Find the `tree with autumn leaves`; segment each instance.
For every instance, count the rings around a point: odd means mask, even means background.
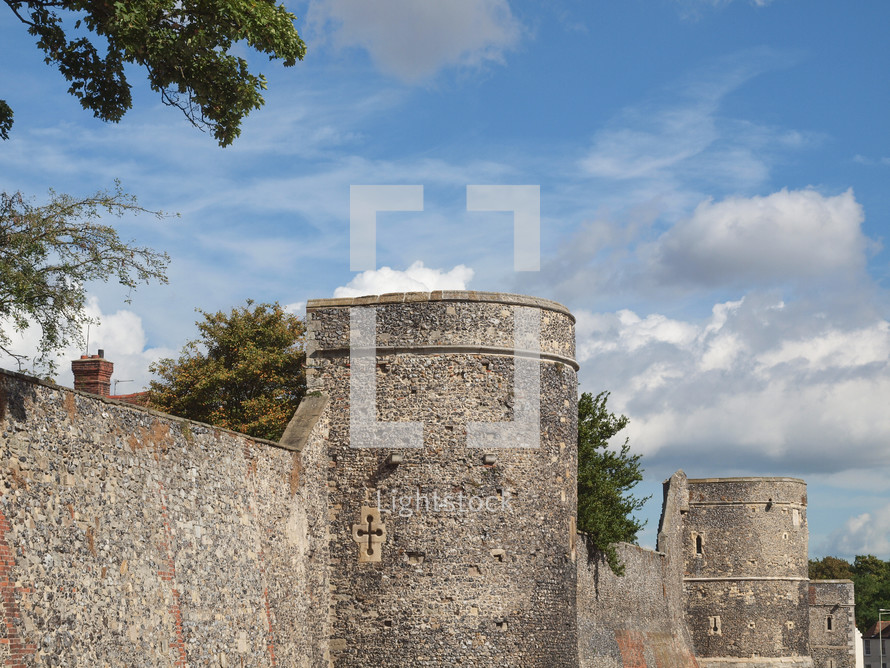
[[[209,313],[199,310],[204,319],[197,322],[201,338],[187,342],[177,360],[166,358],[153,363],[149,369],[161,379],[150,382],[149,400],[152,407],[172,414],[274,441],[279,440],[305,392],[304,355],[304,323],[299,317],[287,311],[276,302],[258,304],[248,299],[245,306],[226,312]]]

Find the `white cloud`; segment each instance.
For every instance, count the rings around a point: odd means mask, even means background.
[[[827,541],[830,553],[835,554],[858,555],[885,555],[890,553],[890,503],[877,509],[872,513],[868,512],[849,518],[843,527],[830,535]]]
[[[798,364],[810,371],[821,371],[879,364],[885,363],[890,357],[890,322],[880,321],[866,328],[848,331],[832,330],[810,338],[782,342],[780,346],[756,357],[759,373],[768,373],[780,365]]]
[[[690,217],[678,223],[658,240],[653,249],[655,275],[661,281],[712,285],[722,285],[745,281],[761,283],[792,278],[857,274],[863,269],[869,241],[862,232],[863,212],[851,189],[837,196],[825,196],[812,189],[790,191],[785,189],[764,197],[731,197],[719,202],[707,200],[699,204]]]
[[[121,310],[107,314],[103,313],[96,297],[90,296],[85,310],[88,316],[100,322],[89,327],[89,354],[96,354],[97,349],[103,349],[106,359],[114,363],[111,393],[125,394],[139,391],[147,387],[151,377],[147,367],[161,357],[169,357],[175,354],[172,349],[157,347],[148,348],[141,318],[130,310]],[[57,383],[70,387],[74,385],[69,362],[79,358],[84,351],[74,347],[70,347],[53,355],[58,367]],[[12,342],[10,348],[16,352],[33,357],[36,352],[40,334],[36,327],[31,327],[21,333],[9,332]],[[11,359],[0,356],[0,365],[17,370],[15,363]],[[4,322],[4,329],[9,331]],[[119,385],[113,384],[116,379]]]
[[[377,270],[368,270],[357,275],[345,286],[337,287],[333,297],[353,297],[383,294],[393,292],[427,292],[435,290],[465,290],[474,273],[472,269],[461,264],[446,272],[442,270],[425,267],[422,261],[416,261],[404,271],[383,267]]]
[[[489,61],[502,62],[504,52],[516,46],[522,33],[522,28],[512,13],[507,0],[451,0],[447,2],[419,2],[415,0],[378,0],[372,3],[365,0],[312,0],[307,18],[318,34],[333,31],[333,43],[339,47],[357,46],[366,50],[379,68],[405,81],[414,82],[430,76],[443,67],[452,65],[477,66]]]
[[[805,148],[818,142],[821,138],[815,134],[761,124],[734,117],[725,99],[762,73],[791,65],[797,57],[790,53],[760,48],[742,51],[713,62],[646,99],[626,107],[593,135],[591,147],[577,162],[583,175],[610,181],[609,198],[624,203],[658,198],[671,200],[675,206],[671,214],[702,198],[702,193],[733,193],[754,191],[769,181],[772,164],[780,154]]]
[[[883,319],[848,321],[845,316],[814,313],[810,307],[799,303],[783,304],[753,293],[744,299],[715,305],[710,317],[702,321],[683,321],[652,313],[643,317],[632,312],[603,313],[577,312],[578,356],[582,379],[595,379],[597,385],[583,389],[593,392],[612,390],[614,409],[631,417],[629,435],[636,448],[659,461],[670,460],[684,466],[742,469],[761,472],[793,465],[797,472],[831,473],[870,466],[890,472],[890,415],[886,408],[886,397],[890,395],[890,323]]]
[[[717,139],[718,135],[713,117],[715,105],[713,99],[688,106],[664,109],[651,116],[634,110],[626,111],[620,126],[601,131],[595,136],[592,150],[581,162],[581,167],[591,175],[604,178],[627,179],[655,176],[659,173],[701,153]]]

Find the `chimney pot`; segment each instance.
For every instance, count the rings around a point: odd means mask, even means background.
[[[104,359],[104,349],[98,349],[98,357]]]

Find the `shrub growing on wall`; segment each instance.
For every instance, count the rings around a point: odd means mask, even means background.
[[[609,441],[629,423],[628,417],[611,413],[607,409],[608,392],[601,392],[595,398],[589,393],[583,393],[578,403],[578,528],[587,533],[593,546],[604,553],[612,570],[619,575],[623,572],[614,544],[618,542],[636,542],[637,534],[645,525],[632,515],[641,509],[649,497],[639,498],[629,493],[642,479],[641,454],[631,455],[627,438],[618,450],[609,447]]]

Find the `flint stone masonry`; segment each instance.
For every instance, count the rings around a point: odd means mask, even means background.
[[[815,668],[855,668],[856,660],[854,605],[854,583],[849,580],[812,580],[809,586],[810,650]]]
[[[579,665],[583,668],[698,668],[688,637],[672,612],[671,598],[679,588],[679,581],[671,581],[664,554],[624,543],[617,545],[620,558],[625,567],[625,574],[622,578],[612,573],[602,553],[587,545],[587,537],[580,533],[578,543],[578,584],[577,605],[578,609]]]
[[[683,519],[685,567],[686,621],[701,665],[711,665],[708,659],[719,659],[714,665],[726,665],[734,659],[780,660],[810,667],[807,556],[806,485],[802,480],[790,478],[718,478],[687,480],[688,510]]]
[[[318,599],[327,587],[325,468],[320,446],[327,425],[319,419],[303,452],[290,452],[270,443],[0,371],[0,448],[2,467],[0,490],[0,560],[4,623],[0,629],[0,660],[4,665],[117,666],[326,666],[327,619],[318,612]]]
[[[574,361],[574,320],[564,307],[548,301],[497,293],[443,292],[402,294],[360,299],[311,301],[307,304],[309,388],[330,396],[329,483],[331,514],[332,657],[336,666],[574,666],[578,665],[575,605],[574,514],[576,503],[576,365]],[[482,450],[467,448],[467,423],[511,422],[514,418],[514,313],[523,308],[540,317],[539,357],[535,372],[540,378],[540,448],[498,448],[494,464],[484,464]],[[422,423],[422,448],[362,448],[350,441],[350,309],[376,310],[376,382],[375,419],[384,422],[412,421]],[[378,507],[387,532],[376,562],[361,557],[356,528],[363,507]],[[403,455],[397,466],[386,463],[390,454]]]

